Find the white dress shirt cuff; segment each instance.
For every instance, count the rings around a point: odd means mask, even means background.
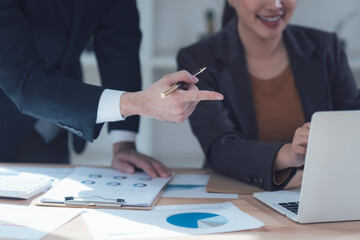
[[[110,133],[110,137],[112,144],[119,142],[135,142],[136,138],[136,133],[131,131],[123,130],[111,130]]]
[[[99,101],[97,115],[96,123],[112,122],[117,121],[124,120],[125,118],[121,115],[120,104],[120,99],[123,93],[126,93],[123,91],[105,89],[102,93],[102,94]]]

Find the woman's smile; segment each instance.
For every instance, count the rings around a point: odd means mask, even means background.
[[[267,27],[276,27],[280,25],[284,16],[285,16],[285,13],[280,13],[280,14],[264,16],[258,15],[255,16],[260,20],[260,22],[263,24]]]

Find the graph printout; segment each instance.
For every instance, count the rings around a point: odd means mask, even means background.
[[[149,238],[171,237],[176,236],[198,234],[206,234],[226,232],[254,229],[263,226],[263,223],[243,212],[231,203],[227,203],[184,205],[160,206],[154,207],[152,211],[126,210],[119,211],[108,209],[97,210],[91,209],[84,213],[83,217],[90,231],[95,239],[109,240],[114,239]]]
[[[60,203],[64,202],[65,197],[74,197],[75,200],[83,201],[110,202],[115,202],[119,199],[124,199],[124,205],[135,206],[149,206],[171,178],[152,178],[143,172],[137,172],[133,174],[128,174],[122,173],[114,169],[106,168],[82,167],[77,167],[64,179],[57,185],[42,196],[41,202]]]

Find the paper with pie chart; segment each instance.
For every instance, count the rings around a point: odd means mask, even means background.
[[[198,228],[209,228],[218,227],[228,223],[228,219],[224,216],[212,213],[196,212],[191,212],[189,213],[184,213],[172,215],[167,218],[166,221],[171,224],[178,227],[191,228],[197,229]]]
[[[147,238],[154,238],[179,236],[183,235],[204,234],[218,233],[253,229],[261,227],[265,224],[243,212],[230,202],[225,203],[185,205],[156,206],[150,211],[128,210],[118,211],[110,209],[103,209],[99,210],[91,209],[82,215],[94,239],[101,239],[105,240],[116,239]]]

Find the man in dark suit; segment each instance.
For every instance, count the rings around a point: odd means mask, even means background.
[[[222,98],[215,93],[200,91],[194,86],[187,91],[178,91],[164,100],[160,100],[160,92],[178,81],[187,81],[191,86],[198,80],[185,71],[172,74],[159,81],[146,90],[138,92],[141,88],[141,83],[138,53],[141,36],[136,1],[130,0],[24,0],[18,1],[0,0],[0,110],[1,114],[0,129],[2,136],[0,147],[0,161],[69,163],[67,130],[76,136],[75,145],[78,151],[82,150],[84,140],[91,141],[97,137],[104,122],[109,122],[109,132],[113,135],[114,149],[113,166],[120,170],[131,173],[137,167],[142,169],[152,176],[169,176],[170,171],[161,163],[136,151],[134,140],[139,124],[139,114],[163,120],[177,122],[185,120],[200,100]],[[79,58],[90,36],[94,36],[94,47],[103,86],[99,87],[81,83],[82,76]]]

